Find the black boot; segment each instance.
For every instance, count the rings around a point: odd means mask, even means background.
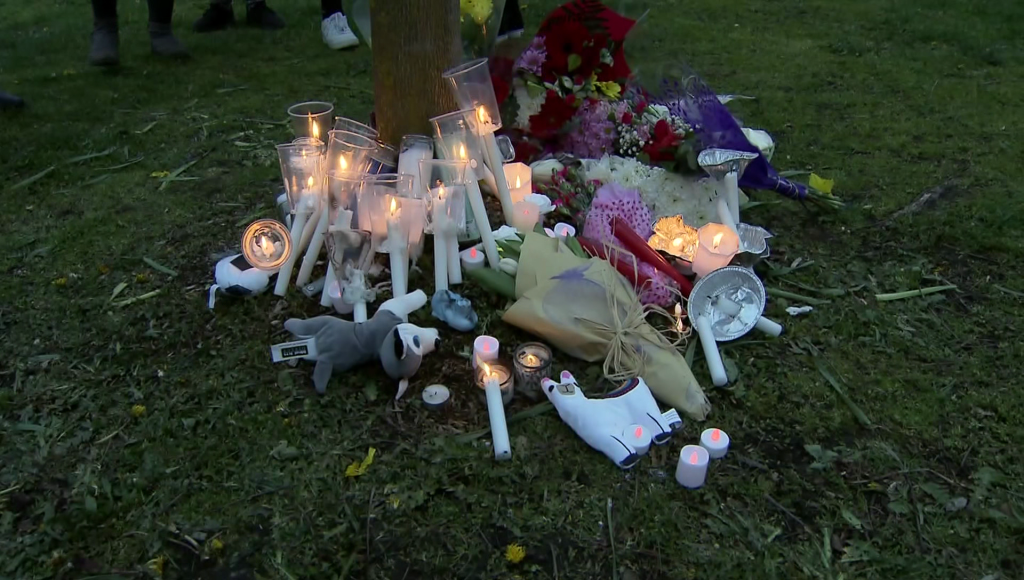
[[[265,30],[276,30],[285,28],[286,25],[284,21],[277,13],[267,6],[266,2],[259,2],[247,6],[246,24],[251,27],[261,28]]]
[[[220,3],[211,3],[207,9],[199,19],[194,22],[194,31],[201,33],[211,32],[223,30],[235,24],[234,14],[230,4],[225,5]]]
[[[88,60],[90,64],[97,66],[114,66],[119,64],[119,36],[117,19],[95,19],[94,27]]]
[[[0,90],[0,110],[18,108],[23,107],[25,104],[24,100],[17,96]]]
[[[166,24],[149,22],[149,30],[152,52],[156,55],[173,58],[185,58],[189,56],[187,49],[172,33],[170,24]]]

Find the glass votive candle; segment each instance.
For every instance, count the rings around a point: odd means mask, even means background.
[[[328,171],[336,171],[342,173],[365,173],[370,162],[371,154],[377,149],[377,143],[371,138],[361,134],[342,130],[329,131],[326,163],[324,168]]]
[[[276,271],[286,262],[292,251],[292,240],[289,232],[282,223],[271,219],[261,219],[250,224],[243,233],[241,247],[246,261],[255,268],[265,271]]]
[[[541,383],[544,378],[550,375],[550,371],[552,360],[552,351],[546,345],[536,342],[520,344],[515,351],[513,361],[514,365],[516,382],[521,393],[525,395],[532,400],[542,399]]]
[[[709,223],[698,229],[698,245],[692,266],[694,274],[699,278],[728,265],[739,250],[739,239],[735,232],[726,225],[714,223]]]
[[[287,109],[293,131],[296,137],[311,137],[325,141],[333,119],[334,106],[330,103],[317,101],[310,101],[293,105]]]
[[[391,174],[397,172],[398,150],[388,144],[377,141],[375,150],[369,154],[370,159],[367,172],[371,174]]]
[[[507,365],[499,361],[491,361],[480,365],[475,371],[475,381],[480,393],[481,398],[486,400],[486,396],[484,388],[486,375],[485,368],[489,369],[490,373],[497,375],[502,397],[503,406],[507,406],[512,399],[514,394],[514,375]]]
[[[377,139],[379,135],[377,130],[364,124],[346,117],[338,117],[335,121],[333,128],[336,130],[345,131],[358,134],[369,138],[373,140]]]
[[[535,204],[528,201],[521,201],[514,204],[512,221],[511,225],[522,233],[532,232],[539,219],[540,208]]]
[[[453,94],[461,109],[473,109],[481,123],[479,129],[482,134],[492,133],[502,126],[493,83],[490,72],[487,58],[480,58],[463,63],[444,72],[441,76],[448,81]]]

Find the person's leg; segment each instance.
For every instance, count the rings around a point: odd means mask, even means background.
[[[0,110],[5,109],[10,109],[23,107],[25,103],[24,100],[17,96],[6,92],[0,89]]]
[[[94,19],[94,26],[88,59],[91,64],[98,66],[112,66],[119,63],[119,39],[117,19],[117,0],[92,0],[92,4]]]
[[[275,30],[284,28],[286,25],[283,19],[273,10],[268,6],[265,0],[246,0],[247,18],[246,16],[247,25],[268,30]]]
[[[188,51],[172,33],[171,22],[175,0],[148,0],[149,16],[149,30],[152,52],[160,56],[177,57],[183,57],[188,55]]]
[[[232,8],[232,0],[211,0],[210,5],[200,18],[194,22],[193,27],[196,32],[203,33],[222,30],[234,24],[235,20]]]
[[[349,26],[346,16],[343,12],[341,0],[321,0],[322,21],[321,26],[323,41],[333,50],[357,46],[360,42]]]
[[[522,35],[525,26],[518,0],[506,0],[498,33],[498,38],[502,39],[510,37],[517,37]]]

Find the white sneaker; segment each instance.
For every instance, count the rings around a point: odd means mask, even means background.
[[[335,50],[356,46],[359,44],[359,40],[350,28],[345,15],[340,13],[335,13],[323,20],[321,26],[323,40],[328,47]]]

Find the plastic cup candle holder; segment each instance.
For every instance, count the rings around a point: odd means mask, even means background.
[[[292,105],[287,110],[291,123],[292,129],[296,137],[311,137],[326,142],[327,133],[332,127],[334,107],[331,103],[316,101],[310,101]]]
[[[371,231],[374,248],[378,253],[386,253],[390,250],[386,242],[388,235],[388,223],[391,212],[390,203],[393,199],[398,199],[397,205],[401,207],[402,199],[410,196],[413,182],[412,176],[390,173],[388,174],[370,174],[364,175],[357,195],[357,218],[358,228]],[[407,230],[404,235],[409,236]]]
[[[708,451],[703,447],[695,445],[685,445],[680,452],[676,472],[676,479],[679,484],[689,489],[697,489],[704,485],[708,469],[709,457]]]
[[[351,132],[339,130],[331,130],[328,135],[327,159],[325,163],[327,172],[350,173],[359,174],[366,173],[370,162],[370,156],[376,148],[376,142],[367,136]]]
[[[292,244],[289,232],[280,221],[268,219],[261,219],[250,224],[243,233],[241,245],[244,257],[249,264],[258,269],[270,272],[275,272],[287,261],[291,253]]]
[[[503,168],[508,185],[510,189],[512,202],[516,203],[521,201],[525,201],[527,195],[532,194],[532,171],[528,165],[521,163],[506,163]]]
[[[730,443],[730,438],[725,432],[717,428],[710,428],[703,431],[700,438],[700,445],[707,450],[708,454],[711,459],[719,459],[723,457],[727,454]]]
[[[334,130],[346,131],[364,136],[374,140],[378,139],[379,134],[377,130],[362,123],[345,117],[338,117],[335,121],[334,126]]]
[[[367,172],[371,174],[392,174],[397,172],[398,153],[397,149],[383,142],[377,141],[375,149],[371,152]]]
[[[296,142],[277,145],[282,175],[293,215],[291,228],[289,233],[292,243],[292,247],[288,257],[280,267],[274,290],[276,296],[285,296],[297,257],[301,255],[315,228],[318,224],[324,185],[323,154],[324,148],[322,142],[312,139],[303,139]],[[306,228],[309,217],[313,216],[311,227]]]
[[[449,265],[450,256],[458,253],[457,232],[465,226],[465,178],[467,162],[452,160],[424,160],[419,161],[420,180],[424,188],[429,190],[429,196],[427,200],[429,207],[424,213],[428,221],[426,228],[434,237],[434,259],[435,291],[449,289],[449,269],[459,268],[457,279],[461,280],[461,266],[457,263]]]
[[[500,343],[496,338],[485,335],[481,335],[474,340],[473,347],[473,368],[476,369],[478,365],[478,361],[487,362],[497,361],[499,354]]]
[[[709,223],[698,229],[698,246],[693,262],[693,271],[698,278],[702,277],[711,272],[727,266],[739,250],[739,239],[735,232],[726,225],[713,223]]]
[[[541,383],[543,379],[551,374],[552,352],[546,345],[536,342],[529,342],[517,346],[513,359],[517,384],[520,392],[532,400],[538,400],[542,398]]]
[[[461,109],[471,109],[475,111],[482,107],[482,125],[480,129],[481,133],[492,133],[502,127],[500,113],[487,59],[481,58],[463,63],[444,72],[441,76],[450,83],[450,87]]]
[[[399,175],[410,175],[414,176],[413,189],[413,196],[422,197],[426,194],[427,188],[422,181],[420,173],[420,161],[434,159],[434,146],[432,137],[421,135],[404,135],[400,144],[397,171]]]
[[[506,364],[496,360],[479,364],[476,370],[476,384],[480,389],[486,400],[486,395],[484,391],[487,375],[484,369],[485,364],[491,373],[497,377],[501,393],[502,406],[507,406],[511,401],[514,395],[514,374]]]

